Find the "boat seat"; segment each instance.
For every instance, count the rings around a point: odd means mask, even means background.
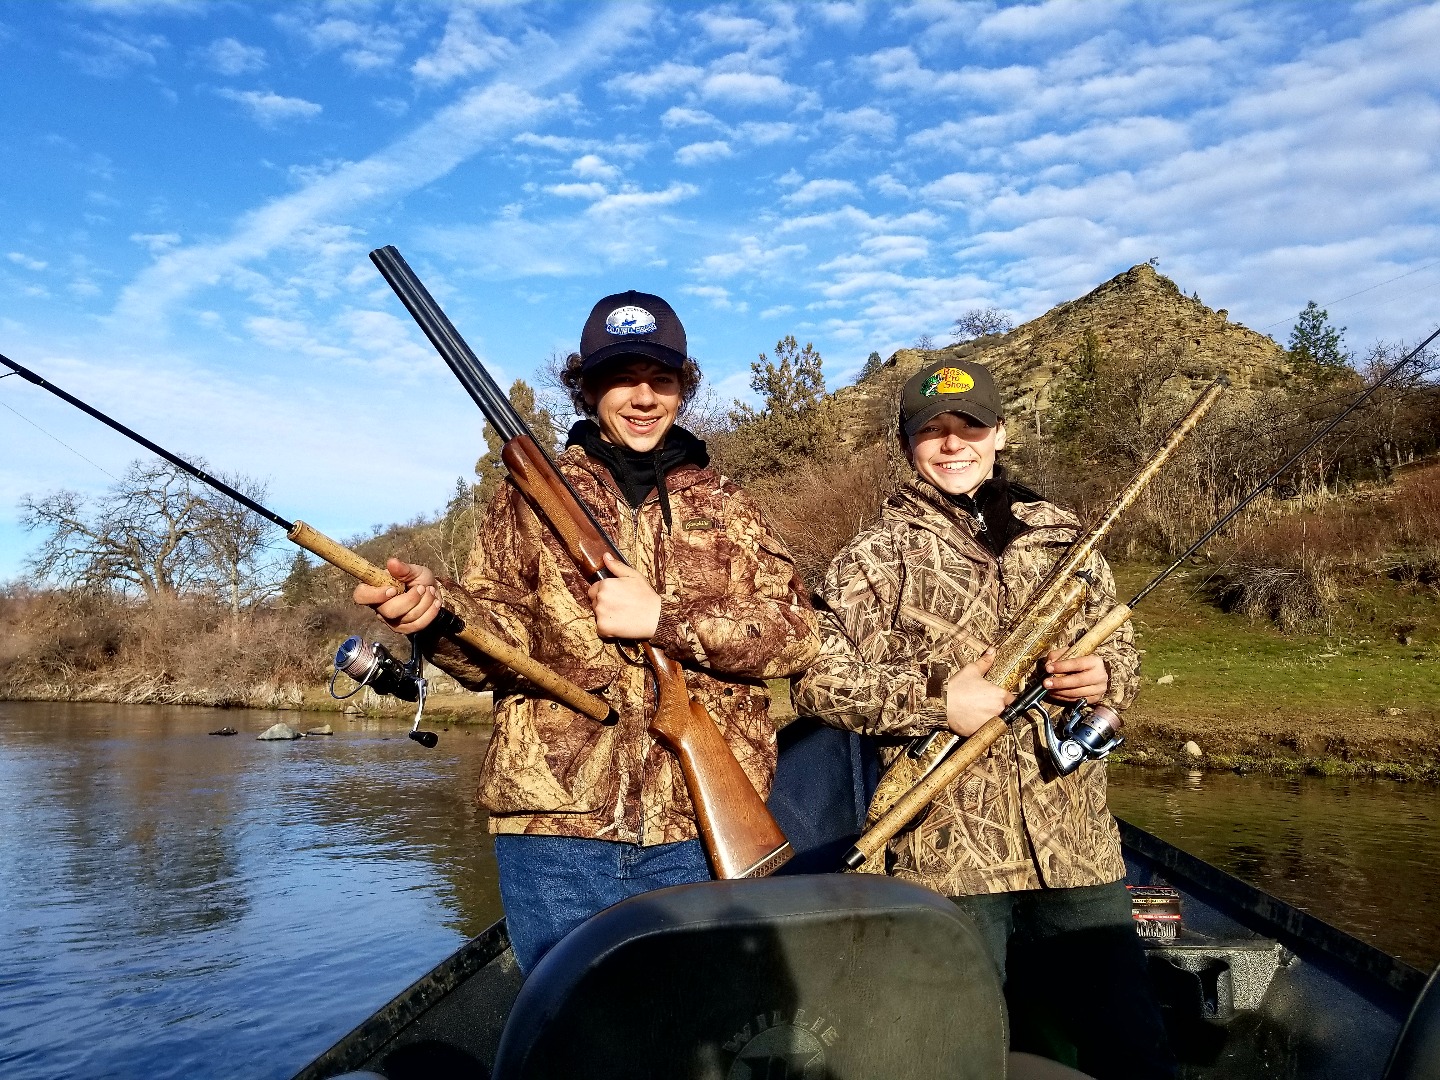
[[[1440,968],[1436,968],[1423,988],[1397,1040],[1384,1075],[1384,1080],[1440,1080]]]
[[[974,924],[953,904],[929,890],[888,878],[865,875],[804,875],[679,886],[627,899],[583,923],[548,953],[523,985],[497,1049],[494,1080],[642,1080],[758,1080],[782,1076],[812,1080],[891,1080],[902,1077],[996,1080],[1007,1075],[1005,1004],[999,981]]]

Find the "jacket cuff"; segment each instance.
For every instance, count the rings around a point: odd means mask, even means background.
[[[679,600],[665,595],[662,599],[661,611],[656,630],[650,639],[651,645],[670,655],[688,655],[689,651],[682,642],[680,629],[683,624]]]

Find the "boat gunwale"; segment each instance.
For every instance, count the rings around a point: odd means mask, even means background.
[[[419,1017],[446,997],[470,977],[503,954],[510,944],[505,922],[503,918],[466,943],[371,1015],[294,1075],[293,1080],[321,1080],[361,1068]]]
[[[1341,965],[1344,970],[1366,976],[1408,1010],[1429,978],[1428,974],[1370,944],[1242,880],[1117,816],[1122,845],[1158,867],[1164,876],[1179,879],[1173,882],[1195,892],[1222,912],[1256,932],[1272,937],[1296,953],[1312,950]]]

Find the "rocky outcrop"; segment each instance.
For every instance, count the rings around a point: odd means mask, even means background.
[[[1047,410],[1056,383],[1077,361],[1088,337],[1109,357],[1143,360],[1149,353],[1177,358],[1186,384],[1176,386],[1176,393],[1192,393],[1223,371],[1230,375],[1234,394],[1278,385],[1286,373],[1285,351],[1272,339],[1230,320],[1225,309],[1212,309],[1195,296],[1188,296],[1150,265],[1140,263],[1075,300],[1064,303],[1007,333],[935,350],[900,349],[869,379],[838,391],[834,398],[844,417],[845,442],[870,440],[895,406],[898,384],[920,367],[935,360],[958,358],[986,364],[993,370],[1005,396],[1008,425],[1014,439],[1033,429],[1035,412]]]

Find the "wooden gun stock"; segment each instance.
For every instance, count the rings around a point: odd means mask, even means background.
[[[501,639],[478,627],[468,625],[447,608],[441,630],[445,635],[457,640],[502,663],[533,684],[573,709],[600,722],[606,721],[613,712],[607,702],[584,690]],[[404,591],[405,587],[386,571],[301,521],[295,521],[287,533],[288,539],[359,581],[375,587]]]
[[[794,852],[703,705],[689,694],[681,665],[644,641],[640,650],[657,678],[657,708],[649,732],[677,758],[696,814],[698,831],[717,878],[730,879],[766,876],[788,861]],[[583,573],[592,579],[608,576],[603,555],[621,556],[585,510],[548,458],[527,434],[509,440],[502,449],[502,458],[516,484],[551,526]]]

